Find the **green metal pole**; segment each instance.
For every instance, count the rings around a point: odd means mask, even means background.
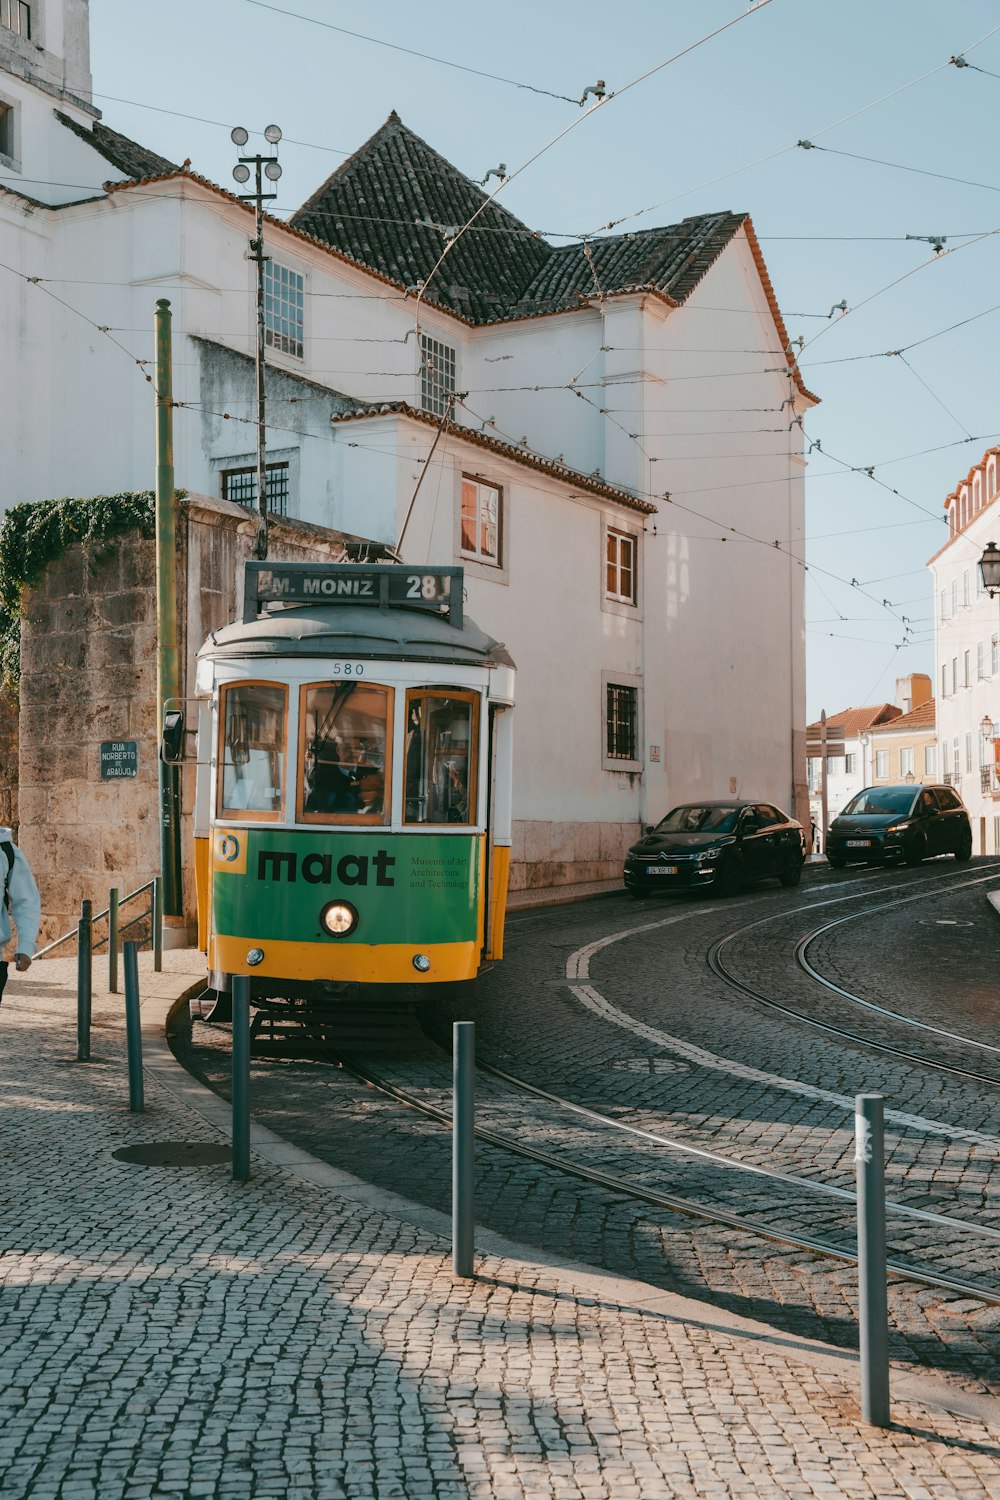
[[[118,976],[119,918],[119,889],[111,888],[109,895],[108,937],[109,971],[109,992],[113,994],[117,992]]]
[[[156,306],[156,488],[155,493],[157,616],[157,734],[161,733],[166,700],[179,698],[178,633],[176,583],[176,504],[173,454],[171,320],[169,299],[158,299]],[[163,890],[163,911],[170,916],[182,916],[178,767],[158,760],[160,828],[160,861]]]

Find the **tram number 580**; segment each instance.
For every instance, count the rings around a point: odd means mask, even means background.
[[[425,575],[407,575],[407,583],[406,598],[411,599],[435,600],[441,595],[441,579],[436,575],[429,574]]]

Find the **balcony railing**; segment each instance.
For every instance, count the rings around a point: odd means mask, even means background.
[[[0,25],[29,40],[31,39],[31,7],[27,0],[0,0]]]

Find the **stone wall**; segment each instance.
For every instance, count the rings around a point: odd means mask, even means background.
[[[0,825],[13,828],[16,836],[19,816],[18,811],[18,750],[19,728],[19,700],[16,691],[0,688]]]
[[[0,795],[0,806],[20,811],[19,840],[36,873],[43,900],[43,942],[75,926],[83,898],[102,910],[113,885],[124,895],[149,881],[159,868],[158,737],[156,706],[156,609],[154,541],[129,533],[97,552],[82,544],[48,567],[42,583],[27,595],[22,623],[18,774]],[[194,693],[194,656],[208,633],[241,615],[243,562],[253,555],[257,522],[243,507],[195,495],[180,504],[178,519],[178,612],[183,692]],[[276,560],[346,560],[356,540],[302,522],[272,519],[269,555]],[[187,937],[195,935],[195,904],[191,849],[194,766],[186,768],[182,790],[182,854]],[[101,781],[100,744],[123,740],[137,742],[138,774],[130,779]],[[0,788],[5,784],[1,759],[13,736],[4,727],[0,729]]]
[[[625,852],[642,834],[639,823],[581,822],[548,822],[538,821],[514,821],[512,835],[510,890],[514,891],[610,880],[622,880]]]

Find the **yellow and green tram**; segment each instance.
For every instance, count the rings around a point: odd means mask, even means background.
[[[253,998],[328,1003],[360,986],[427,985],[471,980],[502,953],[511,838],[513,664],[504,647],[464,617],[462,568],[416,569],[394,564],[247,563],[242,621],[213,632],[198,655],[199,736],[194,838],[200,941],[207,954],[211,989],[227,996],[233,976],[247,975]]]

